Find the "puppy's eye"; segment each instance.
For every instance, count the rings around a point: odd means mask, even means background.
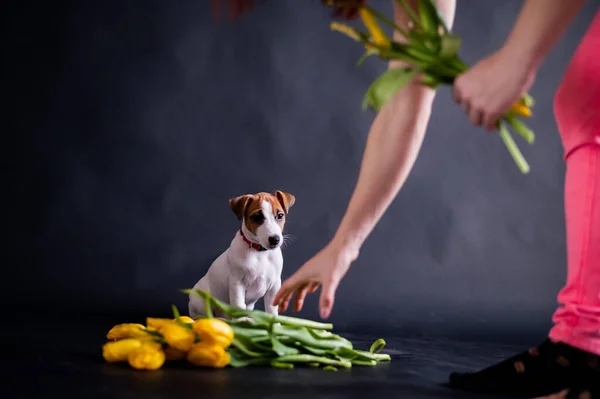
[[[264,216],[261,211],[256,213],[251,216],[253,217],[251,217],[254,222],[259,224],[263,222],[264,220]]]
[[[285,214],[281,212],[279,213],[278,213],[276,217],[278,219],[276,220],[280,220],[283,219],[285,215],[283,215]]]

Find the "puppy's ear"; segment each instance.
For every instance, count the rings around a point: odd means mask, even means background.
[[[245,211],[248,205],[252,201],[252,197],[249,195],[242,195],[229,200],[229,206],[237,216],[238,220],[242,220],[244,217]]]
[[[295,201],[295,196],[291,194],[278,190],[277,190],[275,194],[278,200],[282,206],[284,210],[285,213],[288,213],[289,209],[294,205]]]

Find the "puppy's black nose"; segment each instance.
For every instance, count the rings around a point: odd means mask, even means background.
[[[272,236],[270,237],[269,238],[269,242],[271,246],[275,246],[279,244],[280,240],[280,237],[278,236]]]

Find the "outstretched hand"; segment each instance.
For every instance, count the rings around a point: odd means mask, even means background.
[[[328,318],[333,307],[336,291],[341,280],[343,278],[355,257],[350,255],[347,250],[341,249],[330,243],[302,266],[300,269],[284,282],[274,299],[273,305],[278,306],[280,312],[286,312],[293,295],[296,295],[294,307],[294,311],[300,311],[303,306],[305,297],[309,293],[314,293],[321,284],[322,287],[319,306],[321,318]]]

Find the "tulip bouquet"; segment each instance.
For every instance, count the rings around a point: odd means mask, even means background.
[[[394,60],[401,60],[410,66],[390,69],[383,73],[369,86],[363,101],[363,109],[371,108],[377,112],[400,88],[419,76],[420,84],[436,89],[439,85],[452,85],[457,76],[469,68],[457,55],[461,41],[458,36],[450,32],[448,27],[433,0],[418,0],[418,10],[414,10],[406,0],[395,0],[405,10],[410,19],[409,29],[404,29],[368,5],[360,2],[353,3],[358,10],[361,20],[368,31],[363,31],[347,25],[336,22],[331,23],[331,29],[342,33],[365,46],[367,52],[359,59],[358,66],[367,58],[374,55],[385,61]],[[536,135],[518,117],[530,117],[534,99],[526,93],[498,123],[499,135],[521,172],[525,174],[529,172],[530,168],[511,135],[509,127],[520,135],[528,144],[533,144]],[[381,28],[378,21],[389,26],[403,36],[407,42],[398,42],[390,39]],[[328,5],[336,7],[341,6],[349,6],[349,0],[325,0]]]
[[[107,334],[108,341],[103,348],[103,357],[108,363],[128,362],[131,367],[140,370],[155,370],[161,368],[166,361],[186,360],[194,366],[216,368],[231,367],[268,366],[280,368],[292,368],[296,365],[304,365],[334,371],[338,368],[350,368],[354,366],[374,366],[381,362],[387,362],[391,360],[389,355],[380,353],[386,343],[381,339],[376,340],[368,351],[355,349],[351,341],[331,332],[331,324],[280,315],[276,316],[257,310],[249,311],[229,305],[200,290],[184,290],[184,292],[201,296],[206,304],[206,317],[195,320],[181,315],[173,305],[174,319],[147,318],[146,325],[128,323],[115,326]],[[227,315],[227,319],[213,318],[213,309]]]

